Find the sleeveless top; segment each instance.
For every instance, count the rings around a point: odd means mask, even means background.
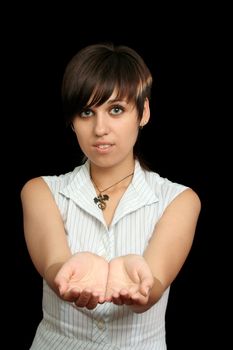
[[[72,172],[58,176],[47,176],[43,177],[50,189],[60,210],[63,219],[68,241],[72,253],[83,251],[90,251],[104,257],[109,261],[115,257],[133,253],[138,254],[143,254],[156,224],[171,201],[188,187],[170,181],[165,178],[160,177],[157,173],[143,170],[138,161],[135,161],[135,171],[131,182],[116,208],[113,219],[109,227],[105,223],[102,210],[95,204],[93,198],[97,195],[90,178],[89,169],[90,165],[88,160],[84,165],[76,167]],[[146,350],[166,350],[165,325],[165,315],[169,292],[169,287],[155,305],[145,312],[140,314],[134,313],[126,306],[117,306],[111,303],[99,304],[93,311],[85,308],[79,308],[68,302],[61,300],[43,280],[43,317],[37,329],[31,348],[33,350],[72,350],[76,349],[95,350],[115,350],[119,349]]]

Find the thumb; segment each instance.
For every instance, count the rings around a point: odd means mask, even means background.
[[[143,272],[139,273],[139,277],[141,282],[140,284],[140,288],[139,289],[141,294],[146,297],[148,296],[153,285],[154,281],[153,275],[152,274],[150,270],[146,271],[144,270]]]
[[[62,273],[58,273],[56,277],[55,278],[54,282],[59,291],[60,295],[65,295],[63,294],[67,291],[68,287],[68,282],[67,277],[65,277]]]

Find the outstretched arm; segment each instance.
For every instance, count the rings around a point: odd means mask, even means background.
[[[133,254],[113,259],[110,263],[107,293],[108,298],[118,305],[126,304],[130,306],[133,311],[140,313],[146,311],[158,301],[167,287],[171,284],[179,272],[190,250],[193,240],[200,209],[200,201],[197,195],[191,189],[187,189],[173,200],[167,208],[157,224],[147,247],[142,257]]]
[[[62,219],[60,213],[49,188],[42,178],[36,178],[27,182],[21,191],[21,195],[23,210],[24,229],[26,242],[31,258],[37,270],[59,297],[67,301],[74,302],[77,306],[91,309],[95,308],[98,303],[104,302],[108,271],[108,262],[101,257],[90,252],[84,252],[72,255],[67,240]]]
[[[23,211],[24,233],[27,246],[30,255],[35,267],[42,277],[45,278],[50,287],[57,293],[58,291],[54,283],[54,278],[60,268],[71,256],[71,252],[68,246],[65,230],[60,213],[48,186],[42,178],[38,177],[27,182],[24,186],[21,192],[21,196]]]
[[[132,306],[132,309],[136,312],[144,312],[157,302],[169,285],[173,282],[183,265],[190,251],[194,237],[201,206],[199,198],[195,192],[191,189],[187,189],[176,197],[168,206],[156,226],[154,232],[144,253],[144,257],[152,272],[154,279],[154,284],[151,290],[148,302],[146,305]]]

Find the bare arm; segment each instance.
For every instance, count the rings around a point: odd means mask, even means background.
[[[77,306],[92,309],[96,307],[98,303],[104,302],[108,271],[108,263],[102,258],[90,252],[84,252],[72,255],[67,240],[63,222],[60,213],[49,188],[42,178],[38,178],[30,180],[26,183],[22,190],[21,195],[23,209],[24,227],[25,237],[29,253],[34,264],[39,273],[43,277],[58,296],[67,301],[74,302]]]
[[[172,283],[183,265],[191,248],[195,232],[197,222],[201,207],[199,198],[193,190],[187,189],[175,198],[166,209],[156,226],[154,232],[144,253],[144,257],[150,268],[154,277],[154,284],[151,290],[148,302],[146,305],[134,305],[130,306],[134,312],[144,312],[158,301],[167,287]]]
[[[24,186],[21,192],[21,196],[23,211],[24,230],[27,247],[32,260],[36,268],[42,277],[45,278],[49,285],[57,292],[57,288],[54,283],[55,276],[62,265],[66,261],[71,257],[71,253],[69,249],[62,219],[60,213],[49,188],[42,178],[39,177],[28,181]]]

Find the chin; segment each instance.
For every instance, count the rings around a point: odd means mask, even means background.
[[[113,162],[115,161],[108,159],[110,160],[104,159],[98,160],[90,158],[89,157],[90,162],[94,164],[95,166],[103,168],[107,168],[117,165],[117,162]]]

